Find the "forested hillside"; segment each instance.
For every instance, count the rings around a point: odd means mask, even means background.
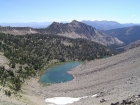
[[[54,35],[43,35],[37,34],[31,35],[17,36],[6,34],[2,34],[1,32],[0,37],[0,50],[10,61],[9,65],[11,68],[11,70],[6,70],[5,68],[1,67],[1,73],[0,77],[1,81],[1,85],[5,86],[5,84],[10,82],[13,85],[8,85],[10,88],[17,91],[21,89],[21,85],[24,81],[24,79],[29,77],[31,76],[35,76],[37,72],[38,71],[55,62],[75,61],[76,60],[80,61],[91,60],[98,58],[101,58],[105,56],[109,56],[112,54],[110,50],[106,47],[102,45],[98,44],[94,42],[83,39],[71,39]]]
[[[93,59],[102,57],[107,55],[111,55],[111,54],[110,50],[106,47],[96,43],[82,39],[71,39],[57,36],[51,35],[38,35],[40,34],[33,35],[17,36],[1,34],[0,37],[0,49],[8,59],[10,59],[11,66],[14,68],[16,63],[23,64],[21,65],[26,64],[32,66],[35,70],[39,69],[45,65],[50,61],[55,59],[60,61],[60,62],[72,60],[78,60],[82,61],[87,60],[93,60]]]

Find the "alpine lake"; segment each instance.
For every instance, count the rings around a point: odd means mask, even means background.
[[[82,64],[82,62],[77,62],[79,61],[75,62],[69,62],[62,64],[54,66],[51,68],[47,69],[45,73],[41,76],[40,81],[42,83],[51,84],[65,82],[73,80],[74,77],[70,74],[69,75],[68,71],[76,67],[77,66]]]

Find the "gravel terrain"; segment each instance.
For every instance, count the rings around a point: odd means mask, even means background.
[[[139,95],[140,93],[140,47],[136,47],[138,48],[131,49],[124,53],[114,56],[107,58],[91,61],[83,64],[68,72],[74,76],[74,79],[71,81],[63,83],[53,84],[47,86],[43,85],[38,82],[39,78],[33,78],[27,81],[26,82],[23,87],[23,98],[25,95],[29,102],[28,105],[54,105],[49,103],[45,103],[45,99],[47,98],[60,97],[71,97],[75,98],[80,97],[91,96],[95,94],[98,96],[94,97],[90,97],[82,98],[81,100],[68,105],[110,105],[111,103],[120,102],[125,99],[130,98],[134,95]]]
[[[97,93],[97,97],[89,97],[82,99],[79,101],[72,104],[70,105],[109,105],[112,103],[126,99],[133,96],[134,95],[138,95],[140,92],[140,47],[137,47],[137,48],[129,50],[126,52],[118,55],[103,59],[91,61],[83,64],[68,72],[74,76],[73,80],[69,82],[56,84],[52,84],[48,86],[41,86],[40,84],[36,84],[35,79],[30,80],[30,84],[27,85],[29,86],[25,86],[26,88],[26,92],[30,90],[31,94],[36,94],[34,95],[39,96],[43,99],[55,97],[74,97],[74,98],[86,96],[91,96]],[[102,103],[102,100],[106,100],[104,101]]]

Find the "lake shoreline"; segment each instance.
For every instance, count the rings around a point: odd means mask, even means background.
[[[58,63],[46,65],[43,69],[42,67],[41,70],[39,70],[37,74],[37,78],[39,78],[38,81],[40,84],[49,85],[51,84],[41,83],[40,80],[41,76],[47,71],[47,69],[51,68],[55,66],[60,65],[65,63],[67,62],[56,62]],[[72,61],[67,61],[70,62]]]
[[[69,75],[68,71],[76,67],[77,66],[82,64],[82,62],[78,61],[75,61],[71,62],[66,62],[62,64],[58,65],[56,65],[48,69],[47,70],[41,77],[40,80],[41,83],[46,83],[53,84],[58,83],[65,82],[73,80],[74,77],[70,74]]]
[[[45,99],[49,98],[58,97],[74,97],[74,98],[86,96],[91,96],[95,94],[99,97],[89,97],[85,99],[83,99],[71,105],[85,105],[85,103],[89,105],[93,104],[99,105],[103,103],[99,103],[103,99],[107,100],[102,105],[108,105],[112,103],[126,99],[131,96],[136,95],[140,93],[140,86],[137,84],[140,84],[140,79],[139,81],[140,75],[140,70],[139,72],[140,64],[140,47],[133,49],[121,54],[116,55],[111,57],[92,61],[87,62],[69,71],[69,73],[73,75],[74,79],[71,81],[63,83],[56,84],[52,84],[48,86],[44,86],[38,82],[37,84],[37,79],[33,79],[33,81],[29,81],[28,89],[32,88],[33,93],[31,91],[28,93],[34,94],[38,97],[43,98],[43,99],[45,103]]]

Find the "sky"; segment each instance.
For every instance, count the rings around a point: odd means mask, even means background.
[[[140,23],[140,0],[0,0],[0,5],[1,3],[0,10],[0,23],[12,23],[17,22],[21,23],[32,22],[50,22],[57,21],[55,22],[67,21],[78,20],[76,21],[89,20],[93,21],[96,20],[102,21],[100,20],[116,21],[122,23]]]

